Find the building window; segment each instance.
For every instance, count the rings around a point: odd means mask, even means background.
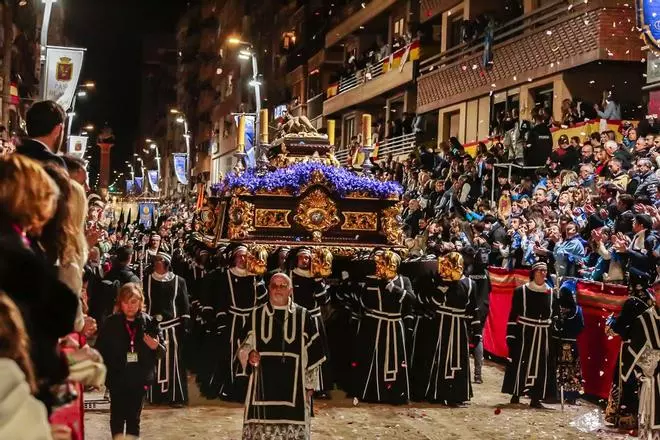
[[[295,47],[296,41],[296,35],[295,31],[292,31],[288,32],[284,32],[282,35],[282,48],[285,50],[291,50]]]
[[[454,111],[445,113],[443,116],[443,141],[453,137],[459,138],[460,116],[460,110],[456,110]]]
[[[393,23],[393,35],[396,36],[403,36],[405,32],[404,27],[404,18],[398,18],[400,19],[396,19]]]
[[[355,135],[355,117],[345,118],[343,125],[344,125],[343,129],[342,148],[344,149],[349,147],[351,142],[351,138]]]
[[[462,30],[463,14],[462,10],[457,12],[453,13],[448,17],[448,42],[447,49],[454,47],[458,45],[462,42]]]
[[[519,112],[520,101],[519,90],[518,88],[506,91],[502,91],[493,95],[491,111],[490,132],[493,135],[503,135],[506,130],[510,128],[510,122],[514,117],[513,111]]]
[[[552,116],[554,94],[553,83],[548,83],[550,84],[543,85],[533,89],[530,91],[534,104],[534,110],[544,109],[548,118]]]

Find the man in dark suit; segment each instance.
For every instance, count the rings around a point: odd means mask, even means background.
[[[23,140],[21,145],[17,148],[16,152],[43,163],[52,163],[66,169],[65,163],[63,159],[55,154],[61,146],[64,135],[64,123],[66,116],[65,112],[61,106],[53,101],[41,101],[33,104],[27,112],[26,117],[26,127],[29,137]]]

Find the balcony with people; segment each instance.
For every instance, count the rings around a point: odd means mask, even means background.
[[[613,0],[603,0],[577,3],[566,0],[542,1],[534,8],[515,9],[518,11],[490,12],[485,8],[476,13],[471,2],[464,2],[431,18],[425,19],[425,10],[420,10],[423,41],[431,37],[441,49],[432,52],[424,45],[424,59],[420,60],[418,84],[418,111],[422,113],[451,106],[479,96],[528,83],[598,61],[611,64],[618,62],[638,62],[643,58],[635,29],[627,23],[634,23],[635,16],[633,4],[620,4]],[[440,30],[433,38],[434,22]],[[604,73],[610,69],[600,69]]]
[[[336,81],[332,81],[326,92],[326,99],[323,104],[323,115],[329,116],[344,109],[380,96],[413,81],[414,75],[414,63],[419,57],[419,40],[412,38],[409,34],[395,35],[391,44],[386,43],[381,35],[377,35],[374,42],[368,46],[367,50],[360,52],[356,47],[347,52],[347,58],[345,63],[338,73]]]

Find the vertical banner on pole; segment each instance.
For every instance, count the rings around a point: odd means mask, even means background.
[[[154,203],[148,202],[143,202],[145,203],[140,203],[138,208],[139,212],[139,216],[138,220],[140,224],[144,225],[146,229],[152,228],[152,221],[154,217],[154,211],[155,207]]]
[[[187,165],[187,155],[184,153],[174,153],[173,156],[175,174],[180,184],[187,185],[188,181],[186,173]]]
[[[143,177],[135,177],[135,188],[138,194],[141,194],[143,191]]]
[[[133,179],[126,179],[126,193],[127,195],[132,193],[134,190],[134,183]]]
[[[66,110],[70,108],[76,93],[84,56],[85,49],[77,48],[48,46],[46,50],[45,76],[45,81],[44,85],[45,91],[45,99],[55,101]]]
[[[244,152],[246,153],[245,160],[248,168],[254,168],[256,164],[255,151],[254,147],[255,133],[256,130],[255,125],[255,117],[250,115],[246,115],[245,118],[246,123],[245,126]],[[238,126],[240,116],[238,114],[235,118],[236,125]]]
[[[149,179],[149,183],[152,191],[155,192],[159,192],[160,190],[158,184],[158,171],[156,170],[148,170],[147,174]]]

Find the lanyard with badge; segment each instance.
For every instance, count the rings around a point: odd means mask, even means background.
[[[128,322],[124,324],[129,335],[130,343],[130,350],[127,354],[127,363],[138,363],[138,355],[135,351],[135,340],[137,332],[137,327],[132,330]]]

